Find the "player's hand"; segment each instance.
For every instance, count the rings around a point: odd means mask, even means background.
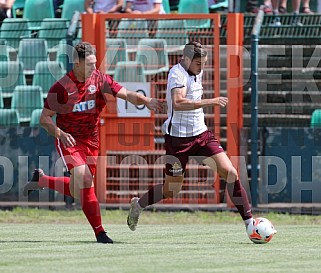
[[[226,106],[228,102],[228,98],[226,97],[217,97],[215,98],[214,99],[214,104],[217,105],[221,105],[219,106],[224,107]]]
[[[60,135],[59,139],[62,143],[64,147],[65,148],[72,147],[76,145],[76,141],[75,140],[72,136],[71,134],[63,132],[64,131],[61,131],[61,135]]]
[[[156,111],[161,111],[163,109],[164,101],[159,99],[152,98],[146,105],[146,106],[149,110]]]

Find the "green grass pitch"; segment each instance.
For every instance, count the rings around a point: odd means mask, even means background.
[[[97,244],[90,227],[87,223],[81,211],[56,211],[29,209],[16,209],[12,211],[0,211],[0,272],[6,273],[15,272],[33,273],[38,272],[48,273],[53,272],[82,272],[86,273],[93,272],[137,273],[166,272],[177,273],[220,272],[321,272],[321,216],[296,216],[276,214],[255,215],[267,217],[273,222],[278,232],[269,244],[261,245],[256,245],[249,241],[246,235],[244,225],[237,214],[228,212],[216,213],[198,212],[194,213],[180,212],[174,213],[146,212],[142,214],[140,224],[135,232],[130,231],[126,224],[127,211],[103,211],[103,220],[104,224],[115,243],[111,245]]]

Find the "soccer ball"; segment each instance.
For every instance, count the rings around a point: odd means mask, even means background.
[[[247,233],[249,238],[253,243],[260,244],[264,244],[270,242],[273,237],[277,232],[274,228],[273,224],[267,219],[262,217],[258,218],[255,218],[252,223],[249,224],[247,228]]]

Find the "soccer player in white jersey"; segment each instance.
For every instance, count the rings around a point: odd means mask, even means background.
[[[158,184],[148,190],[141,198],[135,197],[131,199],[131,205],[127,220],[128,227],[134,232],[138,223],[139,215],[145,207],[158,202],[166,198],[171,198],[177,195],[182,187],[186,165],[190,157],[202,158],[202,162],[210,167],[226,180],[227,190],[231,200],[237,209],[245,223],[246,226],[253,221],[250,205],[247,196],[246,192],[239,180],[238,172],[234,167],[218,141],[207,127],[205,123],[203,108],[210,106],[226,107],[229,98],[223,97],[217,97],[209,99],[202,99],[203,90],[202,81],[203,69],[207,60],[207,52],[205,47],[197,41],[192,41],[185,45],[183,52],[183,59],[170,70],[168,78],[166,99],[168,107],[168,117],[163,126],[163,130],[165,134],[166,164],[166,171],[164,184]]]

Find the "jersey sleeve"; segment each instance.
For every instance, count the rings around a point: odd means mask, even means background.
[[[168,79],[168,86],[170,90],[174,89],[175,88],[179,88],[188,86],[187,85],[187,79],[185,75],[178,69],[172,69],[170,72]]]
[[[105,93],[113,95],[115,97],[119,91],[119,90],[123,88],[123,86],[122,86],[115,81],[114,81],[112,77],[106,74],[102,74],[103,80],[102,87],[101,89],[102,93]]]

